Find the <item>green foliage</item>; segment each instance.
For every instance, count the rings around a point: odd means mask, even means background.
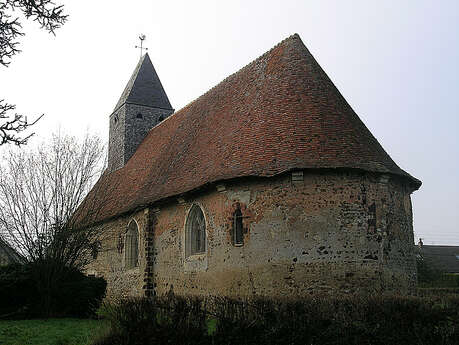
[[[15,264],[0,267],[0,318],[5,317],[12,317],[21,316],[27,313],[30,308],[30,306],[34,304],[38,292],[31,275],[30,266]]]
[[[430,297],[435,296],[433,297],[448,296],[455,295],[459,296],[459,287],[455,288],[451,288],[423,287],[418,287],[417,290],[417,295],[419,296],[426,297]]]
[[[378,296],[372,297],[357,296],[343,298],[313,297],[297,301],[283,301],[260,298],[247,301],[234,300],[227,298],[210,298],[206,299],[175,297],[147,299],[128,299],[112,305],[106,305],[104,314],[110,322],[112,331],[104,338],[99,340],[95,345],[176,344],[320,344],[360,344],[365,345],[402,344],[459,344],[459,296],[415,297]]]
[[[99,277],[88,277],[80,273],[80,276],[72,279],[67,279],[63,281],[60,287],[60,292],[56,294],[56,309],[63,315],[70,315],[76,317],[90,317],[95,315],[95,312],[101,303],[105,295],[107,282],[103,278]]]
[[[217,331],[218,319],[211,317],[213,318],[209,318],[206,323],[207,331],[207,335],[209,336],[213,336],[215,335]]]
[[[118,345],[127,344],[159,344],[163,343],[180,344],[186,339],[202,339],[202,327],[206,321],[206,310],[202,305],[202,300],[195,298],[186,298],[176,297],[171,299],[165,299],[153,301],[145,298],[130,298],[122,300],[114,304],[104,304],[99,311],[99,316],[103,316],[109,320],[112,332],[95,344],[103,344]]]
[[[14,321],[10,320],[6,321],[0,321],[0,344],[17,345],[89,345],[93,343],[97,337],[100,337],[108,331],[108,324],[105,320],[65,319],[52,319],[42,320],[20,320]]]
[[[429,264],[426,260],[421,257],[417,257],[416,259],[417,269],[418,279],[418,283],[423,284],[430,283],[437,280],[441,279],[442,273],[442,272],[431,264]]]
[[[0,268],[0,318],[14,318],[47,317],[51,315],[61,317],[69,316],[76,317],[86,317],[93,316],[105,295],[106,282],[103,278],[87,277],[78,270],[56,266],[55,269],[60,269],[59,275],[60,279],[50,284],[46,284],[45,274],[52,266],[47,263],[34,263],[25,265],[11,265]]]
[[[417,257],[417,263],[418,283],[420,287],[427,288],[459,288],[459,275],[449,274],[443,272],[432,264],[421,257]]]

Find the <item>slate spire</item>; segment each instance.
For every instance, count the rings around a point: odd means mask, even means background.
[[[168,109],[172,109],[171,105],[158,76],[149,57],[148,52],[142,56],[116,105],[114,112],[125,103],[129,103],[146,106],[154,108]]]

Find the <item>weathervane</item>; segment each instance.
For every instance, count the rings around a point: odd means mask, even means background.
[[[140,42],[140,46],[137,46],[136,44],[135,48],[139,48],[140,50],[140,60],[142,57],[143,50],[147,51],[149,49],[147,48],[143,48],[143,42],[146,38],[147,37],[143,34],[142,33],[139,37],[141,44]]]

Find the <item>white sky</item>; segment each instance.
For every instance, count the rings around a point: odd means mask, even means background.
[[[55,0],[64,4],[70,20],[53,36],[37,28],[37,23],[25,23],[26,36],[21,40],[22,53],[14,58],[9,68],[0,67],[0,97],[17,105],[18,112],[30,115],[45,113],[45,117],[34,127],[36,134],[30,145],[34,145],[59,127],[64,131],[82,136],[88,127],[108,141],[108,118],[138,60],[139,52],[135,47],[139,33],[147,34],[146,44],[153,63],[174,108],[178,110],[285,38],[296,32],[350,104],[397,164],[424,182],[422,188],[413,194],[414,221],[416,238],[422,237],[425,244],[442,244],[459,245],[459,141],[457,136],[459,128],[459,1],[453,0],[387,0],[383,1],[355,0],[252,1],[226,0],[211,1],[83,0],[77,1]]]

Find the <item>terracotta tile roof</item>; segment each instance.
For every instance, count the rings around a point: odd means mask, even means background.
[[[103,175],[97,187],[114,186],[109,194],[110,200],[115,200],[101,213],[101,218],[107,218],[168,197],[186,192],[216,181],[245,176],[272,176],[294,169],[337,168],[355,168],[373,172],[388,173],[403,176],[417,189],[421,183],[397,166],[351,108],[303,44],[299,36],[294,34],[260,57],[229,77],[200,97],[153,128],[139,146],[136,152],[122,169]]]

